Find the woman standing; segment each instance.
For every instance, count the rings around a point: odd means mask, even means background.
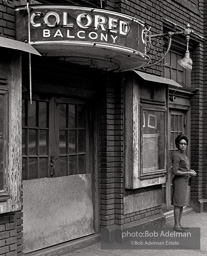
[[[174,206],[174,222],[175,220],[174,230],[180,232],[185,232],[186,228],[181,225],[181,220],[184,206],[189,206],[190,202],[190,193],[189,178],[192,176],[196,176],[196,172],[194,170],[190,170],[189,167],[189,160],[186,154],[186,150],[188,145],[188,139],[185,135],[181,134],[175,139],[175,143],[178,150],[174,152],[172,159],[172,170],[174,175],[175,175],[173,179],[173,190],[172,203]]]

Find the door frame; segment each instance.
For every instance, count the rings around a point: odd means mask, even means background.
[[[168,147],[168,169],[166,181],[166,209],[169,210],[173,207],[171,205],[172,187],[172,176],[171,161],[170,156],[171,158],[171,150],[170,146],[171,136],[171,115],[176,113],[179,114],[183,115],[185,125],[183,130],[183,133],[189,138],[190,136],[188,132],[188,127],[187,123],[189,122],[188,117],[188,111],[183,110],[179,109],[169,109],[169,113],[168,120],[169,123],[168,128],[168,142],[169,140]],[[187,154],[189,155],[190,150],[190,145],[189,145]]]
[[[166,208],[165,210],[168,211],[172,209],[171,200],[172,195],[171,190],[171,168],[170,153],[169,155],[170,149],[170,144],[171,124],[171,112],[174,111],[181,112],[185,114],[186,114],[186,120],[185,135],[189,138],[189,142],[187,152],[190,161],[191,158],[190,153],[191,143],[190,139],[191,135],[191,105],[190,101],[193,95],[194,95],[192,91],[184,90],[180,90],[176,91],[173,89],[169,89],[169,99],[173,100],[169,100],[168,109],[168,134],[167,153],[168,151],[167,168],[166,180],[165,189],[165,196],[166,202],[164,202],[164,206],[163,209]]]
[[[96,235],[100,232],[99,207],[99,199],[98,166],[98,129],[96,105],[96,100],[93,99],[77,98],[77,100],[73,97],[72,96],[72,101],[77,102],[83,101],[84,102],[88,105],[89,111],[89,117],[88,115],[89,121],[88,120],[89,125],[88,130],[89,136],[91,139],[91,143],[89,151],[90,159],[91,172],[92,186],[91,190],[92,190],[93,215],[93,227]],[[53,112],[48,114],[50,115],[48,116],[52,116],[52,114],[56,121],[57,120],[55,114],[57,114],[57,111],[55,111],[56,106],[55,101],[56,103],[55,98],[56,98],[60,95],[55,94],[56,95],[52,94],[45,95],[44,91],[43,96],[45,96],[45,99],[41,97],[41,91],[39,91],[34,93],[33,98],[34,99],[42,101],[46,100],[49,104],[51,98],[54,98],[53,102],[50,106],[52,105],[52,108],[49,108],[49,112]],[[28,100],[29,102],[29,96],[28,94],[24,94],[23,98]],[[62,97],[62,95],[59,96],[62,98],[70,99],[70,95],[65,96],[67,97]],[[51,120],[49,118],[49,127],[51,127],[51,123],[50,125]],[[48,154],[51,155],[51,153],[49,150]],[[47,142],[50,144],[50,141]],[[57,140],[55,143],[57,144]],[[48,137],[51,138],[51,136]]]

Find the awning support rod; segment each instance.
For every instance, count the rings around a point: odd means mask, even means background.
[[[29,53],[29,90],[30,100],[30,104],[32,104],[32,77],[31,62],[31,53]],[[27,2],[28,21],[28,41],[29,45],[31,43],[30,40],[30,11],[29,0]]]

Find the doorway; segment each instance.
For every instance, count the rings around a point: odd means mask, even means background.
[[[181,110],[170,109],[169,112],[169,116],[168,125],[169,129],[168,134],[168,170],[166,180],[166,184],[163,184],[163,193],[164,197],[163,212],[168,211],[173,209],[173,206],[171,205],[172,187],[172,181],[173,177],[171,169],[172,163],[172,155],[173,153],[176,149],[175,143],[175,139],[178,135],[182,133],[188,136],[189,136],[187,126],[188,118],[187,111]]]
[[[95,233],[94,222],[94,171],[93,156],[94,152],[93,127],[91,120],[91,109],[90,105],[87,101],[71,98],[57,97],[41,95],[34,95],[31,105],[27,97],[23,97],[22,131],[23,139],[22,145],[23,165],[23,241],[25,253],[37,250],[68,241],[86,236]]]
[[[169,98],[176,95],[175,99],[169,102],[168,128],[168,146],[167,150],[168,154],[168,167],[166,179],[166,184],[163,184],[163,211],[169,211],[174,207],[171,205],[172,185],[172,174],[171,170],[172,160],[172,155],[176,148],[175,143],[175,139],[179,133],[183,133],[189,137],[190,133],[190,105],[191,107],[190,99],[194,94],[186,89],[191,87],[191,72],[183,68],[178,64],[178,60],[183,58],[183,52],[182,47],[183,46],[179,45],[179,49],[172,45],[171,49],[165,58],[164,63],[168,63],[168,65],[163,65],[163,76],[166,78],[172,79],[181,85],[182,85],[184,90],[179,91],[179,90],[173,88],[169,88]],[[188,150],[188,156],[190,152],[190,144]]]

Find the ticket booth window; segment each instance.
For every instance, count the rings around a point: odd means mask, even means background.
[[[151,175],[158,172],[158,171],[166,169],[165,168],[165,124],[165,112],[158,109],[157,110],[153,109],[143,109],[142,112],[142,121],[141,138],[142,136],[141,151],[142,161],[141,174],[142,176]]]
[[[125,189],[135,189],[164,184],[166,180],[166,172],[167,154],[166,148],[167,142],[166,138],[167,132],[167,98],[168,84],[175,83],[169,79],[164,79],[164,78],[138,71],[136,71],[133,78],[129,73],[128,79],[125,85]]]

